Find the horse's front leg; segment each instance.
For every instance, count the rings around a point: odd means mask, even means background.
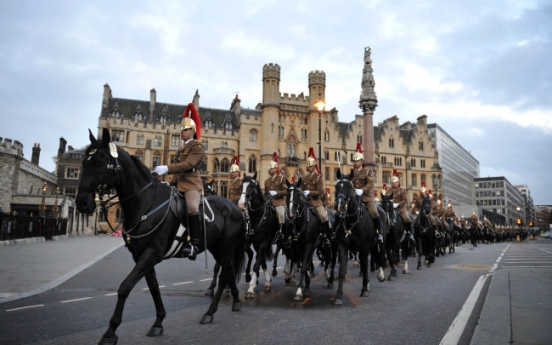
[[[134,287],[144,276],[148,272],[152,272],[154,265],[158,262],[153,254],[152,250],[148,249],[140,256],[134,258],[136,264],[129,274],[119,286],[117,294],[118,295],[115,310],[109,322],[109,327],[103,335],[99,343],[101,345],[116,344],[118,340],[116,333],[117,328],[121,324],[123,311],[126,301],[126,300]],[[156,289],[154,286],[152,295],[155,302],[155,293],[160,294],[158,285]],[[150,278],[150,282],[153,284],[157,283],[156,279],[152,280]]]
[[[347,249],[343,245],[339,244],[339,256],[340,260],[339,277],[339,281],[335,299],[334,300],[333,305],[337,305],[339,306],[343,304],[342,298],[343,294],[343,285],[347,271],[348,257],[347,253]]]
[[[281,245],[277,243],[276,248],[276,249],[274,253],[273,264],[272,276],[275,277],[276,277],[278,273],[277,270],[277,266],[278,256],[281,249]]]
[[[369,287],[368,266],[368,257],[369,251],[367,250],[361,250],[359,253],[360,268],[362,275],[363,279],[360,297],[368,297],[369,295]]]
[[[254,297],[255,289],[257,285],[257,280],[258,280],[261,262],[263,262],[265,256],[264,254],[268,247],[264,244],[261,244],[258,249],[256,254],[255,261],[251,275],[251,280],[249,283],[249,287],[246,293],[246,299],[251,299]]]
[[[156,310],[156,319],[154,323],[147,334],[147,336],[160,336],[163,332],[163,328],[162,323],[166,315],[166,311],[163,304],[161,296],[158,282],[156,277],[155,268],[153,268],[145,274],[146,281],[151,295],[154,301],[155,306]]]
[[[247,245],[245,250],[247,254],[248,258],[248,259],[245,271],[245,282],[248,283],[251,281],[251,266],[254,254],[253,249],[252,251],[251,246]]]
[[[299,301],[303,300],[303,294],[308,297],[310,294],[310,277],[308,271],[311,265],[313,252],[309,245],[304,249],[304,253],[303,255],[301,268],[300,279],[298,284],[298,288],[295,295],[294,300]]]
[[[265,287],[264,291],[267,292],[271,292],[271,282],[272,278],[268,270],[268,265],[267,267],[266,259],[264,259],[261,265],[262,266],[265,277]]]
[[[422,268],[422,239],[418,237],[417,236],[416,243],[416,248],[418,255],[417,255],[418,257],[417,270],[421,270]]]

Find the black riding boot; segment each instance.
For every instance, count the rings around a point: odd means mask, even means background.
[[[198,238],[202,228],[201,225],[199,212],[195,214],[190,214],[188,217],[189,226],[188,230],[190,238],[190,241],[186,243],[182,250],[182,256],[187,257],[191,260],[195,260],[198,252],[199,239]]]
[[[406,222],[405,225],[405,231],[407,232],[409,239],[413,241],[414,240],[413,231],[412,223],[410,222]]]
[[[380,217],[378,216],[373,218],[374,223],[376,228],[376,241],[379,243],[383,243],[383,235],[382,237],[383,229],[383,225]]]
[[[328,248],[331,246],[329,238],[331,238],[332,235],[328,220],[327,222],[322,223],[323,243],[323,247]]]
[[[273,242],[274,244],[281,243],[281,242],[284,238],[283,229],[283,224],[279,224],[279,229],[277,233]]]

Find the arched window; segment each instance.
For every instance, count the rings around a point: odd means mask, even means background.
[[[292,144],[291,151],[291,156],[296,156],[296,145],[294,144]]]
[[[209,150],[208,149],[208,141],[204,139],[203,141],[202,139],[202,144],[204,148],[205,151]]]
[[[141,150],[137,150],[134,155],[135,157],[141,161],[143,161],[143,154]]]
[[[136,145],[143,145],[144,143],[144,135],[142,134],[138,134],[136,138]]]
[[[256,142],[257,140],[257,131],[253,129],[253,130],[250,131],[250,141],[252,142]]]
[[[394,148],[394,140],[393,138],[389,138],[389,146],[390,148]]]
[[[361,143],[362,145],[362,139],[363,139],[362,135],[358,134],[357,137],[357,142]]]
[[[228,159],[224,158],[221,162],[220,168],[220,172],[223,173],[228,173],[229,171],[229,163]]]
[[[154,146],[157,147],[161,147],[161,136],[155,136],[154,141]]]
[[[274,133],[274,124],[271,124],[271,133]]]
[[[424,149],[423,141],[420,141],[418,147],[420,151],[423,151]]]
[[[325,131],[324,137],[325,135],[325,141],[329,141],[330,139],[330,135],[328,131]]]
[[[220,163],[218,159],[216,157],[213,163],[213,172],[216,173],[220,172]]]
[[[285,136],[284,135],[284,128],[283,126],[279,126],[279,132],[278,136],[281,137]]]
[[[248,172],[251,173],[257,172],[256,171],[256,160],[254,156],[253,155],[249,157],[249,165]]]

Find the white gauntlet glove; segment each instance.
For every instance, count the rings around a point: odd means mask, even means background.
[[[168,173],[168,167],[164,165],[158,165],[160,166],[156,166],[152,172],[153,173],[158,174],[156,175],[161,176],[167,173]]]
[[[309,192],[311,191],[307,190],[303,192],[304,196],[306,197],[311,193]]]
[[[277,194],[277,192],[273,190],[272,190],[268,192],[270,193],[269,194],[272,196],[276,196]]]
[[[399,204],[397,203],[393,203],[393,208],[397,208]]]
[[[355,189],[355,193],[359,196],[360,196],[365,192],[361,189]]]

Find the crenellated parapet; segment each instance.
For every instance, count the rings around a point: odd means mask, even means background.
[[[265,64],[263,67],[263,79],[272,78],[278,79],[279,82],[280,80],[280,67],[278,64],[268,63],[270,64]]]
[[[0,153],[5,154],[23,157],[23,145],[21,142],[7,138],[3,139],[5,138],[0,137]]]

